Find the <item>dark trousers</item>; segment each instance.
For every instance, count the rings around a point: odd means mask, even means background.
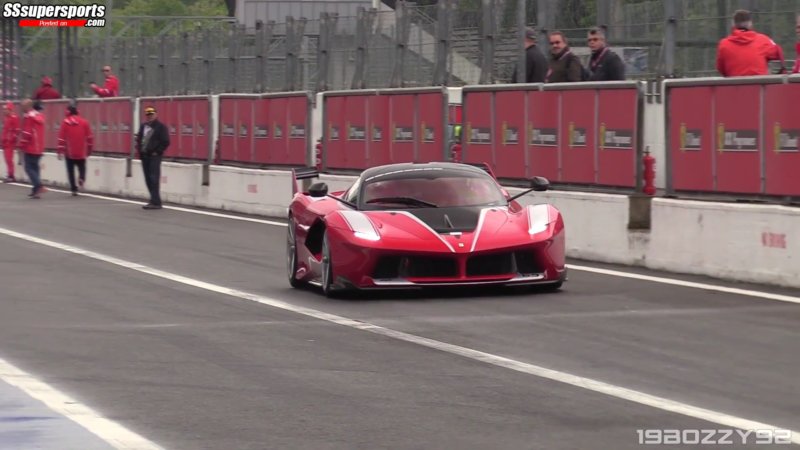
[[[36,194],[41,187],[42,187],[40,175],[40,160],[43,155],[34,155],[25,153],[24,158],[24,163],[25,171],[32,185],[32,194]]]
[[[160,172],[162,156],[160,155],[142,155],[141,160],[145,181],[150,194],[150,204],[153,205],[161,206],[160,189]]]
[[[67,170],[68,178],[72,192],[77,192],[78,188],[76,184],[75,175],[75,167],[79,168],[78,169],[79,175],[79,179],[82,185],[86,178],[86,159],[74,159],[66,158],[66,166]]]

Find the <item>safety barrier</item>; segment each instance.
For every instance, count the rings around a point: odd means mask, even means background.
[[[644,84],[640,82],[604,82],[600,83],[582,83],[470,86],[464,88],[464,132],[462,140],[464,161],[472,163],[489,162],[499,178],[516,179],[544,176],[557,183],[606,186],[641,189],[641,171]]]
[[[273,94],[224,94],[219,96],[219,161],[262,164],[267,165],[284,165],[305,166],[310,148],[309,131],[312,97],[308,91]]]
[[[667,193],[672,194],[683,192],[790,197],[800,197],[800,115],[797,110],[800,103],[800,77],[767,76],[727,79],[668,80],[664,83],[667,105],[666,136],[667,158]]]
[[[143,112],[145,107],[154,106],[158,112],[158,119],[167,126],[170,137],[170,147],[166,156],[170,158],[207,161],[211,159],[213,152],[213,139],[211,138],[212,120],[211,96],[166,96],[164,97],[141,97],[138,104]]]
[[[114,98],[97,98],[77,99],[75,103],[81,116],[85,118],[90,124],[94,135],[94,153],[127,155],[131,153],[134,130],[133,109],[135,99],[130,97],[116,97]],[[66,107],[72,103],[69,99],[41,101],[43,108],[42,112],[45,116],[45,148],[52,150],[57,148],[58,133],[63,120],[66,116]]]
[[[369,167],[398,162],[418,162],[441,161],[449,159],[447,144],[449,140],[446,136],[449,116],[447,88],[398,88],[394,89],[362,90],[328,92],[323,95],[323,150],[322,165],[324,169],[364,169]]]

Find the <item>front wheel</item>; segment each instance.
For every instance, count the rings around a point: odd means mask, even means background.
[[[296,277],[298,267],[297,266],[297,252],[296,227],[293,218],[290,218],[287,227],[288,228],[287,235],[286,250],[287,268],[289,283],[294,289],[304,284],[303,282]]]
[[[334,292],[333,285],[333,266],[331,256],[328,233],[326,229],[323,237],[322,250],[322,275],[321,284],[323,293],[328,297],[332,297]]]

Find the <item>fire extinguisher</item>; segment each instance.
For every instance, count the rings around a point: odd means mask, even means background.
[[[459,163],[461,162],[461,153],[462,149],[460,143],[456,143],[451,146],[451,154],[452,162]]]
[[[317,143],[315,147],[315,167],[317,171],[321,171],[322,165],[322,142],[320,138]]]
[[[649,151],[649,147],[647,147],[645,153],[643,160],[644,168],[644,180],[645,184],[644,187],[643,192],[648,195],[653,195],[657,192],[654,184],[655,176],[655,158],[651,155]]]

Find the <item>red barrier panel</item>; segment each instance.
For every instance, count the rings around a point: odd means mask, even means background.
[[[419,149],[415,159],[416,162],[420,162],[441,161],[444,156],[442,153],[442,143],[446,138],[446,126],[443,111],[445,107],[443,103],[444,99],[440,93],[431,93],[427,94],[418,94],[416,97],[417,102],[416,109],[418,111],[419,133]]]
[[[562,153],[562,177],[560,181],[568,183],[592,184],[596,182],[595,174],[596,168],[595,158],[596,134],[594,117],[595,89],[587,90],[561,91],[562,112],[561,118],[560,149]]]
[[[750,193],[761,192],[761,162],[760,119],[761,107],[760,103],[762,86],[756,85],[735,85],[733,86],[715,86],[714,98],[716,133],[716,190],[720,192],[741,193]]]
[[[97,152],[114,153],[124,155],[129,155],[134,132],[133,127],[133,105],[129,98],[110,98],[101,101],[101,113],[110,117],[111,129],[107,136],[103,146],[94,145]]]
[[[376,95],[368,97],[368,113],[370,130],[368,145],[369,150],[368,157],[369,166],[377,166],[390,164],[392,160],[390,151],[391,131],[391,123],[389,119],[390,113],[390,96],[386,95]]]
[[[773,195],[779,195],[800,196],[800,115],[797,111],[800,100],[800,83],[795,83],[781,85],[770,85],[766,86],[764,109],[766,130],[765,131],[766,144],[765,153],[765,170],[766,194]]]
[[[239,126],[239,106],[243,99],[236,98],[227,98],[220,95],[219,104],[219,129],[218,133],[219,147],[219,158],[223,161],[240,161],[241,159],[239,148],[238,130]]]
[[[264,164],[268,164],[274,161],[274,153],[272,150],[278,146],[274,145],[272,136],[274,131],[270,113],[272,107],[270,101],[265,101],[258,99],[252,100],[252,159],[247,159],[247,155],[240,149],[236,161],[247,162],[254,162]],[[239,110],[245,107],[240,106]]]
[[[288,142],[285,148],[287,152],[282,160],[284,164],[295,165],[306,165],[308,148],[308,143],[310,128],[309,119],[309,99],[307,95],[295,96],[285,98],[287,104],[286,111],[286,115],[288,134]]]
[[[323,150],[324,168],[363,169],[389,163],[441,161],[445,158],[446,120],[447,108],[445,91],[439,88],[421,89],[400,89],[329,92],[324,97],[324,129]]]
[[[494,152],[494,170],[498,177],[513,178],[525,178],[527,174],[525,132],[526,96],[518,91],[499,91],[495,93],[494,103],[495,117],[493,133],[495,137]]]
[[[560,166],[560,149],[561,139],[559,131],[560,101],[560,91],[528,91],[527,96],[528,122],[528,145],[529,160],[528,176],[542,176],[548,178],[551,182],[561,181]]]
[[[479,92],[468,92],[465,96],[463,143],[463,161],[467,163],[488,163],[494,166],[494,151],[493,144],[494,140],[492,118],[492,92]]]
[[[66,108],[69,104],[69,100],[45,100],[41,102],[43,108],[41,111],[45,118],[45,139],[44,141],[46,149],[55,150],[57,147],[57,138],[60,126],[66,116],[65,112]],[[22,121],[22,114],[20,110],[20,125]]]
[[[391,95],[390,100],[391,144],[390,148],[391,160],[394,163],[417,161],[415,153],[415,138],[420,134],[419,125],[415,117],[415,99],[413,95]]]
[[[667,150],[670,154],[672,162],[672,185],[675,190],[704,191],[714,191],[713,178],[714,135],[712,110],[713,87],[700,86],[675,89],[670,92],[670,104],[668,114],[670,127],[668,131],[670,146]]]
[[[597,163],[598,184],[625,187],[635,187],[637,170],[636,146],[639,130],[636,128],[639,96],[635,89],[601,90],[597,91],[599,129],[597,134],[599,139]]]

